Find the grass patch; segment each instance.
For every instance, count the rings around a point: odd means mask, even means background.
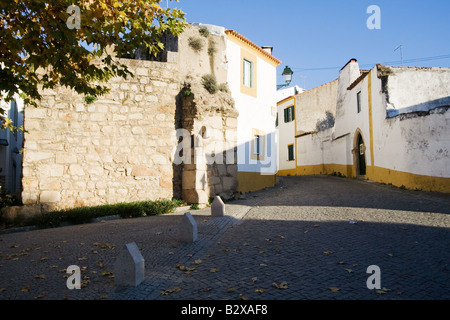
[[[184,201],[173,199],[175,200],[169,200],[162,199],[154,201],[148,201],[121,203],[89,207],[82,207],[65,210],[55,211],[27,218],[19,215],[12,221],[8,222],[8,227],[36,226],[39,228],[51,228],[60,226],[62,223],[77,224],[91,223],[92,219],[118,215],[121,219],[150,216],[161,215],[172,212],[176,208],[184,204]]]
[[[203,49],[204,45],[204,43],[200,38],[194,37],[190,37],[188,40],[189,45],[195,52],[199,52]]]
[[[215,94],[218,90],[218,86],[216,78],[213,74],[207,74],[202,77],[202,84],[207,91],[211,94]]]
[[[205,27],[203,27],[199,29],[199,32],[203,37],[208,38],[210,34],[209,30]]]

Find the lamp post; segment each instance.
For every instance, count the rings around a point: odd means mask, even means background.
[[[287,86],[291,83],[292,79],[293,71],[287,66],[286,66],[282,74],[286,83],[281,85],[277,85],[277,89],[280,89]]]

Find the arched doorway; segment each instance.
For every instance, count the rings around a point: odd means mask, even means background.
[[[356,175],[359,176],[365,176],[366,174],[366,160],[365,155],[366,147],[360,130],[358,129],[355,134],[354,145],[354,162],[356,170]]]

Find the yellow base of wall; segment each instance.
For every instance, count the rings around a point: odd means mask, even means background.
[[[374,166],[375,167],[367,167],[367,178],[374,181],[384,183],[391,184],[398,187],[404,187],[408,189],[437,192],[446,193],[450,193],[450,178],[437,177],[421,175],[398,171],[388,169]]]
[[[263,175],[258,172],[238,172],[238,191],[243,193],[260,190],[267,187],[273,187],[276,182],[276,175]]]
[[[450,193],[450,178],[436,177],[416,174],[388,169],[375,166],[367,166],[366,171],[366,179],[381,183],[390,184],[399,187],[403,187],[407,189],[429,191],[445,193]],[[285,170],[280,170],[276,175],[283,176],[306,175],[335,174],[347,177],[356,177],[356,169],[351,165],[329,164],[318,165],[300,166],[295,169]]]

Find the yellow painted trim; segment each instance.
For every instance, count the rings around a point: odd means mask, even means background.
[[[450,193],[450,178],[428,176],[393,170],[380,167],[374,166],[370,175],[366,176],[370,180],[378,182],[387,184],[391,184],[398,187],[404,187],[407,189],[429,191],[445,193]]]
[[[370,165],[371,170],[367,172],[366,179],[377,182],[387,184],[391,184],[398,187],[403,187],[407,189],[446,193],[450,193],[450,178],[429,176],[393,170]],[[276,174],[280,176],[295,175],[321,175],[325,174],[329,175],[334,173],[349,177],[355,177],[353,165],[329,164],[323,164],[319,165],[314,165],[298,166],[297,169],[281,170]]]
[[[296,112],[297,108],[296,100],[294,97],[293,101],[294,99],[294,141],[295,145],[294,150],[294,158],[296,166],[296,167],[298,166],[297,145],[298,139],[295,137],[297,133],[297,121],[298,117]]]
[[[240,65],[241,70],[240,75],[240,89],[241,93],[246,94],[255,98],[257,98],[257,57],[249,52],[241,48],[241,58],[240,62],[241,66]],[[253,87],[249,87],[245,85],[244,85],[243,81],[244,69],[243,65],[244,59],[247,60],[251,61],[253,65]]]
[[[238,172],[238,191],[243,193],[260,190],[267,187],[273,187],[276,182],[276,175],[270,175],[262,174],[258,172]]]
[[[374,151],[373,126],[372,105],[372,89],[371,72],[369,72],[368,77],[368,96],[369,116],[369,125],[370,145],[370,152],[371,162],[370,166],[374,166],[375,165],[374,160]]]
[[[251,153],[250,156],[252,160],[260,160],[264,161],[265,159],[265,155],[266,149],[265,151],[266,145],[266,134],[265,132],[258,129],[253,128],[252,131],[251,149]],[[255,154],[255,150],[254,148],[255,142],[255,138],[253,138],[257,135],[260,136],[262,140],[261,142],[262,146],[262,150],[260,150],[260,154],[259,155]]]
[[[280,106],[285,103],[289,101],[290,100],[295,100],[295,96],[290,96],[282,100],[277,103],[277,106]]]
[[[263,49],[255,45],[251,45],[247,42],[251,42],[249,40],[245,41],[237,36],[231,32],[226,32],[227,36],[227,39],[233,42],[238,45],[242,48],[247,48],[245,49],[249,50],[268,63],[275,67],[279,66],[282,62],[279,60],[267,53],[267,54],[263,52]]]
[[[278,176],[296,176],[297,174],[297,169],[285,169],[283,170],[279,170],[277,173]]]

